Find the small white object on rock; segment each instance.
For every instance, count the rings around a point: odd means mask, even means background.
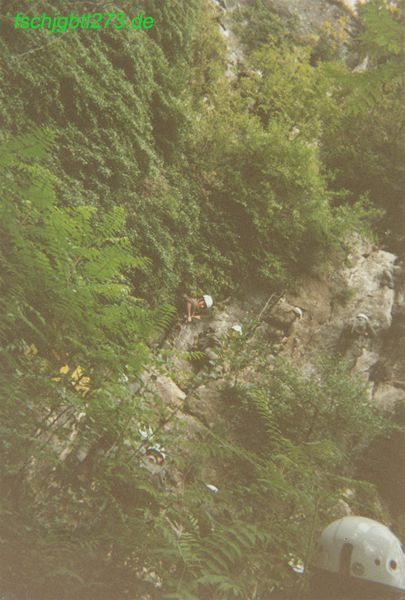
[[[213,492],[216,493],[219,491],[217,487],[215,485],[209,484],[205,484],[208,489]]]
[[[302,319],[303,317],[303,310],[299,307],[294,307],[293,310],[293,312],[297,315],[299,319]]]

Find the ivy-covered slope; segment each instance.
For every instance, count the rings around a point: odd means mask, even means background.
[[[59,201],[65,205],[74,206],[89,204],[108,210],[113,206],[123,206],[128,220],[128,228],[134,250],[153,261],[148,283],[144,282],[143,291],[148,291],[152,301],[154,293],[169,294],[178,283],[179,275],[192,254],[187,251],[198,228],[198,211],[182,189],[186,187],[186,168],[179,172],[173,169],[173,160],[181,154],[180,139],[189,126],[190,110],[186,107],[199,21],[204,20],[205,11],[200,1],[184,2],[147,3],[144,10],[156,17],[157,28],[147,33],[123,31],[68,31],[64,34],[52,34],[47,31],[14,29],[15,4],[7,1],[2,5],[3,21],[1,36],[1,117],[4,135],[25,132],[33,127],[49,127],[54,133],[56,142],[50,160],[50,168],[58,177]],[[64,2],[41,3],[40,9],[50,14],[67,12]],[[33,16],[36,9],[31,2],[21,2],[18,8]]]
[[[347,229],[347,220],[334,216],[314,137],[325,117],[321,102],[326,101],[327,79],[310,66],[308,52],[297,52],[290,35],[268,62],[269,45],[263,44],[261,65],[249,64],[247,81],[236,85],[225,78],[225,55],[213,9],[200,0],[189,2],[174,0],[163,3],[144,2],[145,12],[155,15],[156,27],[148,32],[116,31],[70,31],[54,35],[46,31],[14,29],[14,3],[5,1],[1,43],[2,60],[0,117],[6,134],[28,131],[33,125],[50,127],[57,140],[48,165],[56,175],[59,202],[69,206],[91,204],[105,210],[117,205],[124,208],[128,232],[134,253],[150,259],[150,269],[141,271],[133,279],[136,292],[153,303],[163,298],[174,300],[185,288],[210,286],[213,291],[225,291],[253,281],[267,285],[285,284],[295,271],[310,268],[334,239]],[[67,11],[62,1],[40,4],[49,13]],[[291,129],[307,120],[306,133],[292,142]],[[280,26],[267,34],[270,45],[280,39]],[[259,87],[250,80],[261,68],[264,76]],[[266,91],[266,85],[279,93],[284,107]],[[33,14],[35,7],[23,2],[19,10]],[[266,77],[276,69],[278,82]],[[294,74],[293,61],[302,67]]]

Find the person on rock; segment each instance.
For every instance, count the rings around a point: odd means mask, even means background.
[[[369,317],[364,313],[358,313],[355,317],[349,324],[349,330],[352,336],[361,336],[375,338],[376,336],[375,331],[371,325]]]
[[[285,344],[292,335],[293,335],[297,322],[303,318],[303,311],[300,307],[289,304],[283,297],[273,308],[267,319],[266,319],[270,327],[269,331],[271,340],[278,343]]]
[[[207,366],[211,368],[216,366],[217,360],[218,362],[221,346],[221,340],[216,331],[212,327],[208,327],[207,329],[199,334],[197,340],[195,347],[195,351],[204,353],[204,358],[198,362],[200,362],[200,367]]]
[[[193,319],[201,320],[201,314],[200,314],[202,310],[211,308],[213,305],[213,300],[211,296],[207,294],[203,294],[201,297],[195,298],[184,295],[186,303],[187,322],[191,323]]]
[[[376,337],[376,330],[372,327],[370,317],[362,311],[348,321],[343,328],[337,344],[337,351],[348,360],[352,367],[362,354],[365,349],[369,349],[372,342]]]

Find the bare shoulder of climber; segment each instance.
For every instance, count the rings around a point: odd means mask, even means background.
[[[193,319],[201,319],[201,314],[200,314],[203,310],[211,308],[213,305],[213,300],[211,296],[207,294],[203,294],[203,295],[196,298],[185,295],[183,296],[185,300],[186,304],[186,312],[187,322],[191,323]]]

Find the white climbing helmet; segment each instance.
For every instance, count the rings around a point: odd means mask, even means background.
[[[164,472],[165,456],[165,452],[163,448],[161,448],[159,444],[154,444],[156,445],[144,449],[144,453],[141,461],[140,466],[144,468],[153,475],[157,475]]]
[[[232,330],[240,335],[244,334],[243,333],[242,325],[236,324],[232,326],[231,329]]]
[[[297,315],[299,319],[302,319],[303,317],[303,310],[299,307],[293,307],[293,312]]]
[[[208,309],[212,307],[213,303],[213,298],[209,295],[205,294],[202,296],[206,305],[206,306]]]
[[[218,493],[219,490],[218,489],[215,485],[211,484],[207,484],[207,483],[205,484],[208,489],[209,490],[214,493]]]
[[[364,313],[358,313],[356,316],[356,318],[360,320],[364,320],[368,322],[369,321],[369,317]]]
[[[319,569],[346,577],[350,576],[368,582],[388,586],[396,591],[405,591],[405,555],[399,540],[385,525],[368,518],[356,516],[347,516],[335,521],[325,528],[320,537],[313,563],[314,568]]]
[[[156,462],[161,463],[163,463],[166,457],[165,449],[164,448],[160,446],[161,445],[157,443],[152,446],[148,447],[146,450],[146,456],[154,458]]]

